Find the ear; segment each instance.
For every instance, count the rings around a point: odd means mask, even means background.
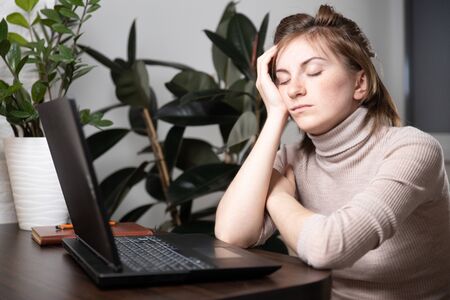
[[[368,83],[366,73],[363,71],[365,70],[361,70],[356,73],[354,94],[353,96],[354,100],[360,101],[364,100],[367,96],[368,88]]]

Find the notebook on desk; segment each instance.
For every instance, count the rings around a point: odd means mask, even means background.
[[[63,246],[99,287],[107,287],[125,285],[142,285],[194,281],[238,279],[245,279],[264,276],[273,272],[281,267],[280,265],[247,251],[201,234],[157,234],[144,237],[113,237],[104,208],[101,194],[91,159],[80,123],[78,113],[74,102],[63,99],[40,104],[38,108],[44,130],[76,236],[76,239],[63,239]]]

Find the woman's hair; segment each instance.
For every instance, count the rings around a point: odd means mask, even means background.
[[[278,53],[294,39],[300,36],[302,36],[313,42],[318,42],[320,46],[326,46],[328,50],[343,59],[344,63],[351,69],[355,71],[364,70],[368,83],[368,89],[367,94],[361,105],[367,107],[368,113],[364,121],[366,125],[372,119],[374,120],[372,130],[372,134],[383,125],[400,126],[400,119],[394,103],[389,93],[379,77],[371,60],[374,55],[368,40],[356,23],[336,12],[331,6],[325,5],[321,5],[315,17],[305,14],[295,14],[282,19],[276,30],[274,38],[274,44],[278,44]],[[306,133],[300,147],[308,153],[311,153],[314,149],[314,145]],[[276,61],[276,57],[272,61]]]

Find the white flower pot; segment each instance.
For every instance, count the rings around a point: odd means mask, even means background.
[[[4,117],[2,115],[0,118],[0,224],[9,223],[17,223],[17,219],[14,206],[13,199],[9,177],[6,162],[3,143],[3,138],[14,136],[11,127]]]
[[[8,138],[4,140],[5,153],[17,217],[20,228],[24,230],[31,230],[31,227],[38,226],[55,225],[67,222],[68,216],[68,212],[53,163],[46,139],[44,138],[37,138],[28,137],[24,138]]]

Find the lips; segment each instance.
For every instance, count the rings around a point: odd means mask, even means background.
[[[313,106],[314,105],[304,104],[299,104],[301,105],[297,105],[291,108],[290,107],[290,111],[294,112],[298,112],[303,111]]]

